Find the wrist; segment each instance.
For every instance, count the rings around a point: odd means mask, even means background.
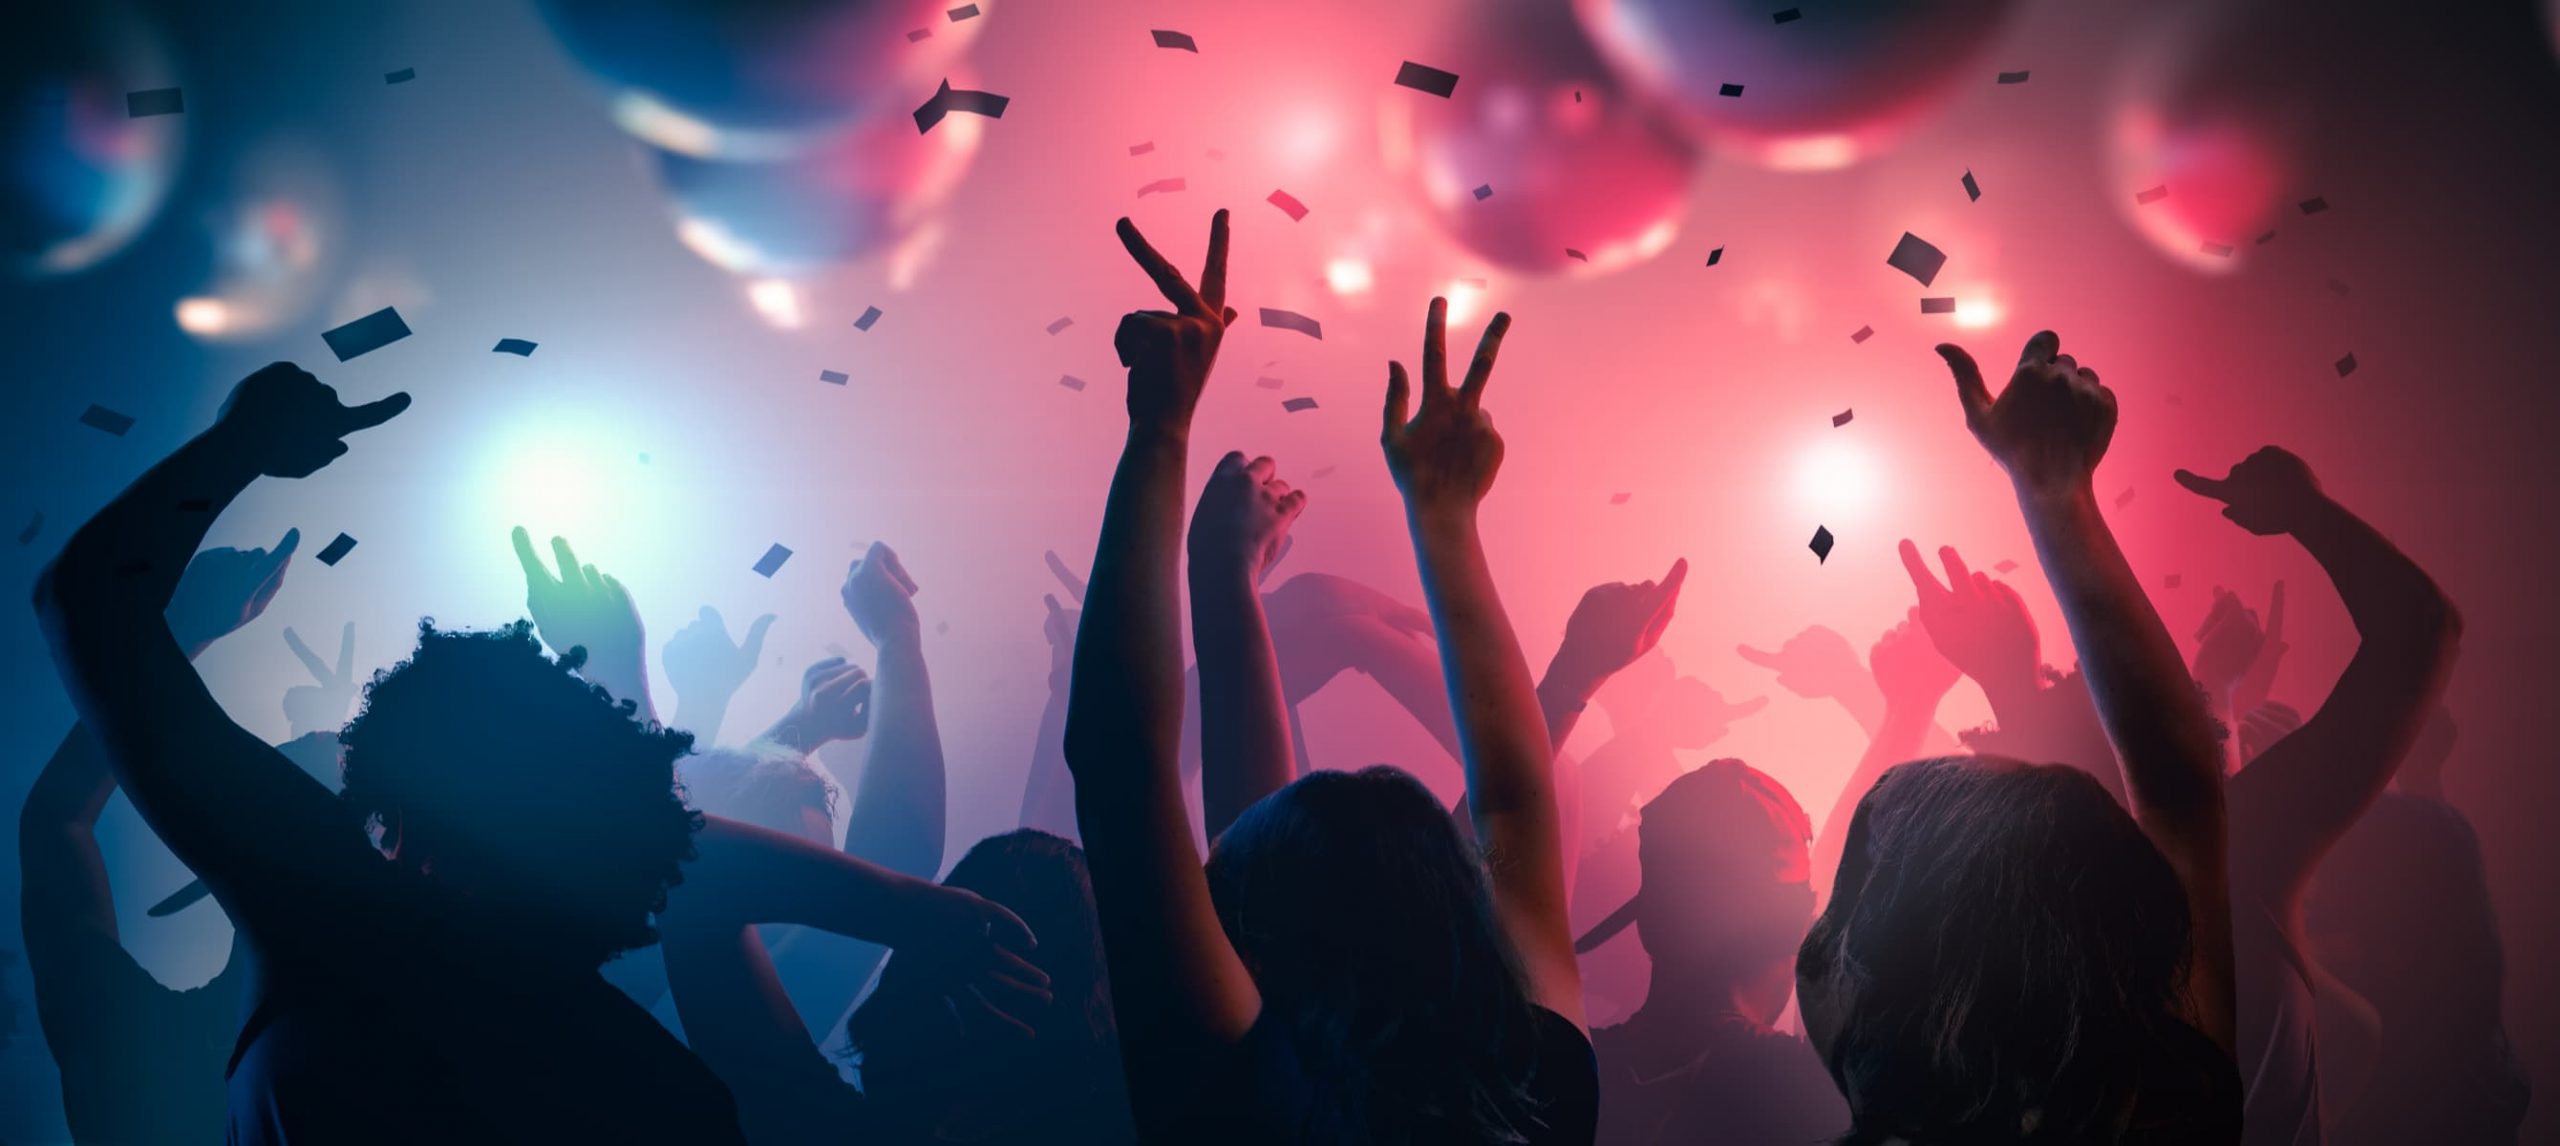
[[[1538,694],[1551,710],[1580,711],[1592,700],[1607,677],[1605,673],[1595,673],[1569,661],[1560,651],[1558,656],[1552,660],[1536,686]]]
[[[826,738],[815,733],[806,711],[796,705],[757,739],[806,755],[827,743]]]
[[[1141,449],[1187,451],[1190,431],[1190,415],[1159,414],[1143,416],[1132,415],[1126,439],[1126,447],[1133,451]]]

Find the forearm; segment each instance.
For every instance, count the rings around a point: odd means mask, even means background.
[[[1068,702],[1066,691],[1054,691],[1044,707],[1028,772],[1018,825],[1070,838],[1078,837],[1072,780],[1064,756],[1064,735]]]
[[[1093,770],[1115,771],[1149,761],[1170,768],[1178,758],[1182,703],[1182,661],[1179,627],[1179,539],[1181,535],[1187,430],[1133,428],[1112,483],[1076,643],[1066,743],[1067,760],[1082,789]]]
[[[1560,750],[1606,677],[1596,679],[1557,661],[1551,661],[1547,670],[1539,679],[1536,688],[1541,713],[1548,731],[1548,741],[1551,752]]]
[[[873,686],[869,755],[861,775],[846,834],[847,848],[884,867],[928,880],[940,874],[946,843],[946,765],[920,636],[889,639],[880,649]]]
[[[198,435],[145,473],[76,531],[38,581],[38,606],[61,626],[78,632],[100,625],[168,631],[163,615],[186,565],[215,521],[258,475],[214,430]]]
[[[721,929],[771,923],[798,924],[895,948],[911,932],[913,908],[932,884],[798,838],[711,815],[696,838],[697,859],[686,867],[685,880],[670,896],[669,915],[682,917],[687,926]]]
[[[670,726],[692,733],[698,751],[719,744],[719,734],[732,698],[727,695],[710,698],[678,692]]]
[[[1214,840],[1244,809],[1292,781],[1295,764],[1290,720],[1268,623],[1250,571],[1232,563],[1195,559],[1190,570],[1194,642],[1200,681],[1203,806],[1206,835]]]
[[[1473,514],[1419,512],[1409,517],[1425,592],[1439,637],[1443,670],[1462,749],[1470,800],[1481,829],[1483,817],[1526,814],[1552,821],[1555,812],[1550,741],[1540,698],[1487,566]]]
[[[2324,500],[2321,508],[2293,534],[2330,577],[2364,641],[2395,642],[2404,654],[2439,655],[2459,637],[2460,620],[2449,598],[2430,576],[2369,524],[2338,503]],[[2424,666],[2412,666],[2412,679],[2424,679]]]
[[[74,725],[38,776],[21,810],[19,844],[22,879],[22,922],[33,943],[45,927],[88,926],[112,938],[118,934],[111,886],[94,830],[98,816],[116,788],[115,778],[95,737],[83,723]]]

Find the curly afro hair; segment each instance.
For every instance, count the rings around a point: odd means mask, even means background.
[[[656,941],[652,921],[691,857],[702,816],[687,807],[674,766],[692,747],[691,735],[638,720],[634,701],[615,702],[604,690],[574,675],[585,659],[582,648],[551,659],[524,620],[486,632],[439,631],[431,618],[420,622],[418,646],[408,660],[373,675],[362,708],[342,732],[342,799],[381,836],[381,846],[398,864],[467,899],[474,911],[596,962]]]

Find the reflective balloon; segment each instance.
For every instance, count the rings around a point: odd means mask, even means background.
[[[1584,24],[1604,52],[1637,87],[1665,101],[1711,143],[1769,166],[1785,169],[1829,169],[1857,162],[1925,112],[1965,76],[1989,85],[1994,77],[1976,64],[2014,4],[2012,0],[1840,0],[1804,5],[1798,18],[1779,24],[1769,0],[1573,0]]]
[[[985,18],[951,21],[946,0],[539,0],[545,20],[573,58],[617,90],[616,119],[654,146],[699,156],[768,158],[798,146],[797,136],[830,131],[888,108],[907,113],[931,96],[944,70],[957,60]],[[907,35],[921,28],[931,35],[911,42]]]
[[[2128,53],[2107,126],[2110,156],[2108,193],[2134,227],[2166,255],[2202,271],[2227,272],[2243,261],[2297,195],[2300,172],[2316,126],[2317,88],[2299,51],[2288,51],[2294,35],[2288,6],[2262,3],[2218,3],[2189,9],[2155,23]]]
[[[293,142],[266,144],[243,159],[236,169],[226,201],[205,216],[213,247],[215,275],[208,288],[177,303],[175,316],[181,328],[207,342],[254,339],[302,319],[319,299],[343,253],[344,227],[337,176],[317,149]]]
[[[953,115],[929,133],[918,133],[906,114],[877,116],[819,147],[786,159],[763,161],[704,159],[653,148],[655,171],[676,216],[678,239],[706,260],[736,273],[790,276],[849,261],[882,249],[913,231],[949,195],[966,172],[985,130],[977,116]]]
[[[1498,0],[1471,6],[1432,59],[1446,60],[1462,76],[1458,99],[1439,99],[1397,87],[1386,95],[1381,136],[1388,166],[1408,179],[1449,236],[1472,252],[1507,268],[1537,271],[1621,267],[1656,255],[1674,240],[1698,153],[1676,129],[1617,88],[1604,63],[1562,5],[1532,0]]]
[[[153,29],[125,4],[85,0],[15,8],[0,42],[0,252],[14,272],[31,277],[80,272],[120,250],[151,221],[165,197],[181,156],[186,128],[183,114],[130,118],[125,100],[129,92],[175,86],[178,82]]]

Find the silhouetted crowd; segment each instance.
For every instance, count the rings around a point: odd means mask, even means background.
[[[712,747],[772,618],[736,639],[708,608],[662,650],[676,709],[659,718],[630,592],[555,538],[547,555],[516,530],[531,619],[486,632],[421,625],[414,651],[358,688],[349,632],[333,665],[287,634],[315,681],[287,695],[295,740],[272,747],[233,724],[189,663],[278,594],[295,547],[197,550],[224,508],[260,477],[307,478],[408,406],[406,394],[357,407],[283,362],[243,379],[215,420],[85,523],[40,580],[35,606],[79,716],[22,810],[25,954],[76,1139],[104,1143],[866,1143],[2351,1144],[2513,1144],[2529,1095],[2500,1023],[2501,950],[2472,827],[2441,796],[2455,730],[2440,706],[2462,621],[2431,578],[2278,447],[2179,482],[2253,535],[2290,537],[2327,573],[2360,641],[2327,700],[2300,711],[2273,698],[2285,646],[2283,585],[2260,611],[2223,592],[2188,653],[2161,622],[2109,527],[2091,481],[2117,425],[2116,396],[2048,331],[2030,339],[1998,392],[1965,349],[1941,345],[1963,425],[2008,475],[2078,663],[2053,671],[2018,592],[1944,548],[1935,567],[1903,542],[1917,603],[1867,654],[1823,627],[1748,657],[1800,696],[1835,698],[1870,741],[1820,834],[1785,786],[1740,760],[1681,763],[1747,715],[1656,652],[1689,573],[1591,588],[1535,677],[1495,588],[1476,513],[1505,456],[1484,404],[1510,318],[1498,314],[1454,377],[1434,299],[1417,372],[1390,365],[1379,440],[1402,497],[1427,608],[1321,572],[1264,586],[1308,500],[1268,458],[1222,457],[1185,520],[1191,430],[1227,325],[1228,216],[1218,213],[1195,281],[1122,220],[1119,235],[1168,306],[1122,319],[1128,426],[1088,576],[1047,601],[1051,693],[1016,829],[969,845],[945,874],[946,768],[910,573],[886,544],[851,564],[841,599],[875,656],[810,665],[792,710],[742,747]],[[166,989],[124,951],[94,824],[118,787],[202,886],[237,931],[228,966],[203,988]],[[1310,769],[1296,706],[1345,670],[1370,676],[1464,765],[1458,808],[1398,767]],[[1937,708],[1963,677],[1985,691],[1994,725],[1950,736]],[[1591,702],[1610,715],[1608,741],[1579,762],[1558,750]]]

